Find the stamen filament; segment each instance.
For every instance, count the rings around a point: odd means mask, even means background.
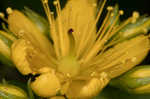
[[[4,13],[1,13],[0,11],[0,17],[4,22],[8,23],[8,21],[5,17]]]
[[[82,38],[81,36],[81,40],[78,47],[77,54],[78,55],[80,55],[85,47],[92,36],[91,36],[93,32],[100,17],[106,3],[106,0],[104,0],[101,7],[95,20],[93,24],[91,29],[90,30],[92,31],[86,31],[84,32]],[[88,30],[90,29],[85,29]],[[88,26],[87,28],[89,28]],[[87,34],[88,33],[90,34]]]
[[[62,25],[61,11],[60,4],[59,0],[55,1],[54,0],[54,5],[55,5],[58,17],[58,22],[57,20],[58,24],[58,28],[59,36],[60,44],[60,48],[62,56],[66,56],[68,54],[69,50],[69,38],[67,32],[66,34],[66,30],[65,32],[64,29]]]
[[[120,15],[121,14],[117,15],[115,20],[114,21],[114,22],[110,27],[107,31],[107,29],[109,25],[110,21],[109,19],[101,34],[102,35],[104,35],[104,37],[100,36],[102,38],[98,38],[98,39],[93,47],[89,53],[85,58],[84,62],[86,62],[92,58],[92,57],[96,55],[97,52],[98,54],[98,51],[102,50],[105,42],[107,41],[112,30],[117,21],[118,21]]]

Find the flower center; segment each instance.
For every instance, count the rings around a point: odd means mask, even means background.
[[[79,74],[80,70],[80,66],[78,62],[75,57],[71,56],[66,56],[61,59],[57,69],[58,71],[66,75],[66,76],[73,77]]]

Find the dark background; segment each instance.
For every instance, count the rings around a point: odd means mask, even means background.
[[[122,8],[125,12],[125,15],[128,16],[130,15],[132,11],[136,11],[135,10],[140,12],[141,14],[145,13],[149,13],[150,15],[150,0],[106,0],[108,1],[107,4],[110,5],[117,3],[119,3],[121,10]],[[22,9],[24,6],[28,6],[29,8],[33,8],[32,9],[37,11],[38,12],[42,12],[42,8],[40,0],[0,0],[0,11],[5,11],[5,10],[9,5],[9,7]],[[49,2],[53,1],[54,0],[49,0]],[[67,1],[65,0],[59,0],[62,1]]]

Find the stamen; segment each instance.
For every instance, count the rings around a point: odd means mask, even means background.
[[[5,17],[4,13],[1,13],[0,11],[0,17],[3,18]]]
[[[106,49],[109,47],[109,44],[105,46],[104,47],[99,55],[101,55],[105,50]],[[110,34],[108,38],[108,39],[117,31],[113,32],[114,29],[115,31],[115,28],[112,28],[112,32]],[[119,13],[118,19],[119,17],[119,16],[124,14],[123,10],[120,10]],[[99,39],[102,39],[102,36],[103,38],[105,31],[104,33],[100,35]],[[99,29],[98,34],[102,32],[100,31],[103,29]],[[106,17],[107,17],[107,16],[106,15]],[[109,17],[109,16],[108,15],[108,17]],[[105,20],[104,19],[104,21],[105,21]],[[117,20],[116,21],[117,23]],[[114,23],[115,23],[115,22],[114,21]],[[103,25],[104,27],[104,24]]]
[[[107,9],[108,11],[112,11],[113,9],[113,7],[112,6],[108,6]]]
[[[54,42],[54,47],[56,54],[56,55],[58,59],[60,55],[59,46],[58,35],[56,31],[55,21],[54,17],[54,13],[52,12],[51,11],[51,10],[48,4],[48,0],[41,0],[43,4],[44,9],[48,19],[50,26],[51,35]]]
[[[107,0],[104,0],[99,11],[97,16],[94,22],[93,23],[92,28],[90,30],[92,31],[86,31],[84,32],[81,38],[81,40],[78,47],[77,53],[78,57],[82,52],[84,48],[85,47],[92,36],[91,36],[99,19],[101,15],[105,5],[106,1]],[[87,36],[87,32],[89,33]],[[86,27],[88,28],[90,27]],[[86,29],[88,30],[90,29]]]
[[[56,55],[59,60],[60,56],[60,50],[59,41],[58,32],[56,32],[56,25],[55,27],[56,23],[55,25],[54,13],[51,12],[52,19],[52,23],[51,28],[52,26],[51,31],[51,35],[54,42],[54,47],[56,54]]]
[[[106,26],[107,28],[106,24],[106,22],[108,26],[110,24],[107,22],[110,17],[111,11],[112,13],[113,8],[114,7],[110,6],[108,7],[107,8],[108,11],[106,16],[99,30],[98,31],[95,39],[99,37],[97,36],[101,36],[98,38],[101,39],[104,35],[105,33],[104,32],[102,33],[101,34],[102,30],[106,30]],[[91,49],[88,49],[84,55],[83,57],[84,59],[86,55],[87,57],[87,52],[88,54],[90,50],[91,52]],[[85,60],[81,60],[80,63],[83,63],[81,62]]]
[[[46,14],[50,25],[52,25],[52,20],[51,11],[48,5],[48,0],[41,0]]]
[[[100,36],[99,39],[100,39],[104,36],[104,32],[102,34],[102,28],[103,30],[104,31],[105,31],[107,27],[106,25],[110,25],[108,24],[107,22],[111,13],[111,11],[114,9],[110,6],[108,7],[107,8],[108,11],[106,16],[103,22],[101,27],[100,28],[97,33],[98,35],[97,36],[101,35]],[[101,34],[100,35],[100,33],[101,33]],[[106,24],[106,23],[107,23],[107,24]]]
[[[65,34],[64,29],[62,25],[61,11],[60,3],[59,0],[55,1],[54,0],[54,5],[55,5],[58,17],[57,16],[58,22],[57,20],[58,24],[58,28],[59,32],[58,30],[59,33],[60,47],[61,52],[62,56],[66,56],[67,55],[69,51],[68,52],[69,48],[69,40],[68,33],[66,33]]]
[[[122,11],[121,9],[119,12],[120,15],[123,15],[124,13],[123,9]]]
[[[120,46],[120,48],[115,48],[115,50],[110,51],[108,55],[105,54],[105,57],[102,58],[104,59],[100,60],[97,59],[101,58],[103,57],[98,57],[98,55],[96,60],[92,62],[93,65],[97,65],[98,66],[99,65],[103,67],[105,65],[111,63],[111,62],[106,59],[110,59],[112,61],[117,58],[119,57],[119,59],[121,54],[122,56],[124,51],[124,55],[125,54],[129,55],[129,52],[127,52],[128,49],[134,47],[132,46],[137,46],[138,43],[139,45],[139,43],[144,41],[146,39],[144,38],[140,39],[139,41],[133,42],[132,40],[132,45],[130,45],[124,44],[127,45],[124,49],[123,47],[125,46]],[[146,48],[147,51],[149,48]],[[110,58],[107,58],[108,57]]]
[[[134,13],[133,11],[132,19],[132,23],[135,23],[138,18],[140,17],[139,13],[135,11]]]
[[[106,0],[104,0],[100,9],[95,21],[94,25],[97,24],[98,20],[99,20],[103,10],[106,3]]]
[[[94,56],[95,56],[98,51],[102,50],[104,44],[109,38],[111,34],[111,32],[112,30],[119,18],[120,14],[118,14],[115,19],[113,23],[110,27],[108,30],[108,28],[110,21],[109,19],[106,25],[102,31],[101,35],[104,35],[104,37],[101,36],[101,38],[98,38],[98,39],[93,47],[87,56],[86,56],[84,61],[86,62],[92,58]],[[113,17],[112,15],[111,17]]]
[[[123,10],[120,10],[118,15],[117,15],[115,20],[114,23],[113,25],[112,23],[112,27],[110,31],[110,35],[109,35],[107,40],[110,39],[115,32],[112,31],[116,29],[115,28],[114,29],[115,25],[119,19],[120,16],[124,14]],[[108,33],[109,33],[109,32],[108,31]]]
[[[12,14],[13,12],[12,8],[8,7],[6,10],[7,14]]]
[[[5,14],[1,12],[0,13],[0,17],[4,22],[8,23],[8,21],[5,17]]]

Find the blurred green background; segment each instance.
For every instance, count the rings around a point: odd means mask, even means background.
[[[150,0],[108,0],[107,5],[115,5],[113,4],[118,3],[120,7],[120,9],[123,9],[125,13],[125,15],[121,18],[123,19],[129,17],[132,13],[134,11],[139,11],[141,15],[142,14],[146,14],[150,15]],[[24,6],[26,6],[30,8],[43,15],[44,15],[43,9],[41,4],[40,0],[0,0],[0,12],[5,12],[5,10],[8,6],[9,7],[20,9],[23,9]],[[100,95],[100,97],[96,97],[95,99],[150,99],[150,95],[132,95],[118,89],[107,86],[104,90]],[[1,68],[3,67],[0,63],[1,67],[0,71],[8,71],[9,73],[9,75],[7,75],[7,73],[0,72],[0,78],[6,76],[6,78],[13,79],[11,75],[15,72],[17,73],[17,71],[15,70],[12,71],[8,68]],[[150,56],[149,54],[142,64],[150,64]],[[50,1],[50,5],[52,5],[52,0],[48,0]],[[60,0],[65,2],[63,2],[63,3],[67,2],[65,1],[67,0]],[[20,74],[19,78],[23,77]]]

